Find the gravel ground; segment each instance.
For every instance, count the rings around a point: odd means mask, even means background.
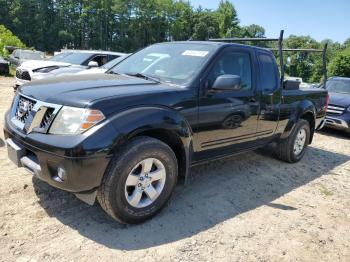
[[[310,261],[350,261],[350,139],[345,134],[327,130],[315,135],[314,142],[301,162],[292,165],[281,162],[273,158],[268,150],[262,150],[239,155],[205,165],[193,168],[190,184],[186,186],[180,184],[168,206],[155,218],[143,224],[134,226],[125,226],[111,220],[97,204],[91,207],[83,203],[70,194],[53,188],[33,178],[22,169],[18,169],[8,160],[2,132],[0,138],[0,261],[94,261],[98,260],[131,261]],[[13,94],[12,90],[13,78],[0,78],[0,114],[3,120],[4,111],[9,108]]]

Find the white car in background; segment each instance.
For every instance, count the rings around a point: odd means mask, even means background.
[[[131,55],[129,54],[127,54],[127,55],[119,57],[111,61],[100,67],[95,67],[87,69],[81,71],[76,73],[76,74],[80,75],[91,74],[105,73],[112,68],[118,64],[129,56]],[[65,72],[64,74],[66,74]]]
[[[76,73],[89,68],[102,66],[108,62],[116,58],[127,55],[124,53],[104,51],[69,50],[56,55],[51,58],[47,60],[35,61],[33,60],[24,62],[17,68],[16,73],[16,78],[15,89],[24,84],[30,81],[52,77],[66,73]]]

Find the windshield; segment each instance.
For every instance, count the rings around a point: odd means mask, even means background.
[[[65,59],[63,58],[73,53],[61,53],[59,54],[58,54],[48,59],[48,60],[53,61],[62,61],[62,59]]]
[[[35,52],[21,51],[21,59],[30,60],[39,60],[43,59],[42,54],[40,53]]]
[[[90,53],[74,53],[70,52],[72,53],[62,53],[55,56],[50,59],[51,61],[55,61],[68,63],[72,64],[79,65],[83,64],[86,60],[90,58],[93,55]]]
[[[214,45],[190,43],[166,43],[162,44],[153,45],[142,50],[129,57],[112,69],[112,72],[120,74],[126,74],[133,75],[140,74],[158,79],[163,82],[180,85],[184,85],[192,80],[210,56],[216,47]]]
[[[350,94],[350,79],[346,80],[347,79],[339,79],[335,80],[335,79],[327,82],[327,90],[329,90],[331,92],[341,93],[345,93]]]
[[[106,69],[111,69],[111,68],[119,63],[124,60],[127,56],[123,56],[116,58],[110,61],[102,66],[100,67]]]

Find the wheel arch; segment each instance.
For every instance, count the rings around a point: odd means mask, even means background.
[[[193,132],[187,120],[178,112],[165,107],[140,107],[138,108],[133,108],[116,115],[111,120],[119,134],[115,140],[110,153],[114,154],[117,152],[133,138],[143,136],[151,137],[159,140],[168,145],[174,152],[178,161],[179,176],[186,179],[188,175],[192,152],[192,140]]]
[[[311,101],[307,100],[302,100],[296,107],[294,111],[291,115],[289,120],[281,136],[281,139],[285,139],[291,135],[295,127],[297,122],[301,119],[307,120],[310,126],[310,137],[309,144],[313,143],[312,142],[315,129],[316,117],[316,109],[314,105]]]

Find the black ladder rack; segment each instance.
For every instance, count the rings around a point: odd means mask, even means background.
[[[323,67],[324,82],[324,86],[326,86],[327,76],[327,59],[326,55],[328,43],[325,44],[323,49],[287,49],[289,48],[284,49],[283,46],[283,42],[284,30],[282,30],[281,29],[279,38],[217,38],[209,39],[209,41],[224,42],[250,42],[248,41],[255,42],[278,42],[278,48],[268,48],[268,50],[274,51],[278,51],[279,55],[280,62],[281,80],[281,86],[283,86],[284,80],[284,65],[283,52],[305,52],[310,53],[314,52],[318,53],[322,53]]]

